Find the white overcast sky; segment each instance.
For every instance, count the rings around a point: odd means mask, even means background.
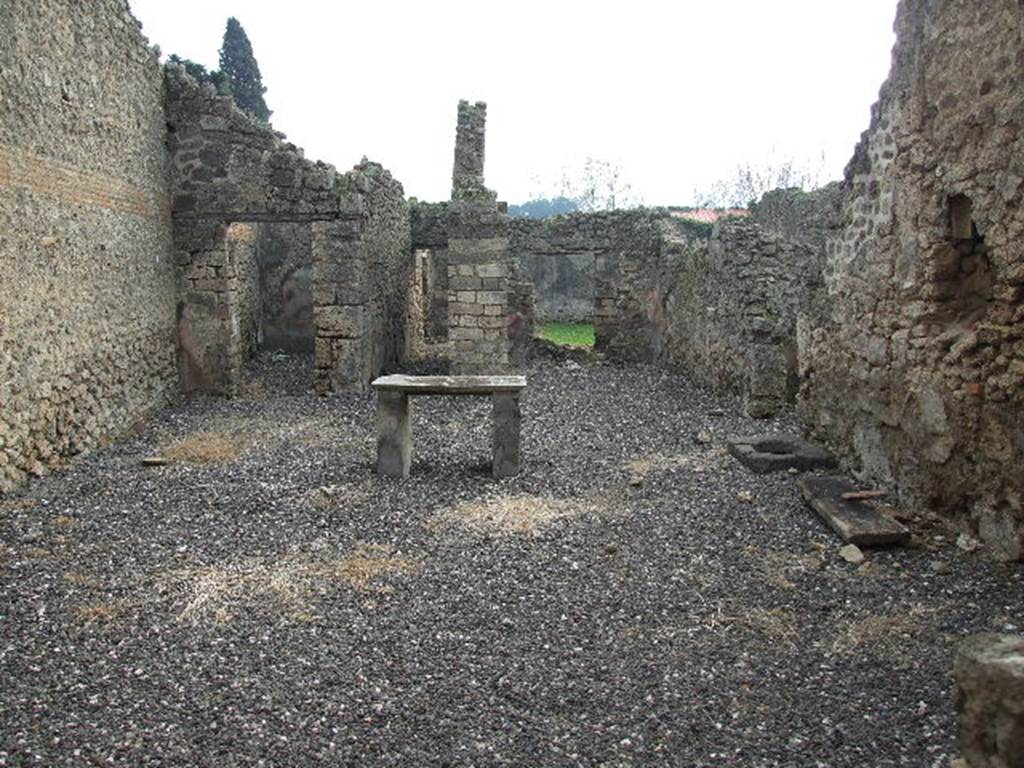
[[[830,178],[840,178],[889,68],[896,0],[633,0],[611,4],[595,0],[521,0],[497,3],[478,0],[380,1],[129,0],[151,43],[215,69],[226,17],[237,16],[249,36],[262,74],[274,126],[314,158],[346,170],[365,156],[386,166],[404,185],[407,195],[442,201],[449,196],[457,100],[464,98],[488,102],[486,181],[505,201],[521,202],[533,194],[554,192],[554,181],[588,157],[614,162],[648,205],[688,204],[695,190],[731,173],[739,163],[794,159],[803,164],[821,164]]]

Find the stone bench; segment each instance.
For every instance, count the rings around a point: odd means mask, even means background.
[[[422,376],[391,375],[376,378],[371,385],[378,393],[378,421],[377,470],[379,474],[397,477],[408,477],[411,463],[411,431],[409,397],[419,395],[491,396],[493,404],[493,452],[492,475],[497,478],[509,477],[518,474],[520,466],[520,429],[521,417],[519,397],[527,382],[524,376]]]

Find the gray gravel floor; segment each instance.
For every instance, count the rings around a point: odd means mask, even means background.
[[[944,766],[956,749],[952,656],[959,636],[982,630],[1019,631],[1024,594],[1021,570],[960,549],[930,520],[916,520],[914,547],[873,553],[857,568],[837,557],[840,542],[801,504],[792,475],[754,476],[723,454],[726,437],[794,425],[751,421],[678,377],[652,369],[546,364],[532,371],[524,412],[524,467],[520,477],[500,482],[489,478],[489,403],[464,397],[415,400],[413,476],[403,482],[374,475],[374,401],[369,395],[321,399],[306,393],[307,361],[265,359],[250,375],[245,397],[234,401],[199,400],[160,413],[138,433],[0,502],[0,765],[391,766]],[[140,467],[140,458],[163,452],[180,458],[167,466]],[[222,460],[190,464],[206,450]]]

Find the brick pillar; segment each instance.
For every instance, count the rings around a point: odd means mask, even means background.
[[[453,373],[474,374],[497,373],[507,369],[509,362],[509,340],[506,326],[509,312],[509,255],[507,215],[486,204],[452,202],[449,213],[448,286],[448,332],[450,343]]]
[[[494,193],[485,187],[483,173],[486,106],[483,102],[472,103],[459,101],[453,174],[452,200],[447,211],[448,248],[448,334],[454,373],[474,374],[495,373],[507,370],[509,362],[509,341],[507,329],[511,272],[507,214]]]

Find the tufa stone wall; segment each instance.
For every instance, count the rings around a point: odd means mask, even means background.
[[[757,418],[772,415],[795,397],[797,372],[795,328],[802,288],[815,274],[802,268],[814,264],[811,249],[764,230],[749,218],[731,218],[717,222],[710,241],[689,247],[684,241],[673,251],[669,266],[670,279],[666,291],[666,342],[663,361],[686,370],[692,378],[711,388],[740,397],[747,413]]]
[[[811,431],[845,455],[867,481],[895,488],[904,502],[938,509],[974,531],[1001,556],[1014,559],[1024,557],[1024,311],[1024,199],[1024,67],[1021,60],[1024,11],[1017,0],[949,0],[939,3],[904,0],[899,7],[892,71],[847,171],[840,231],[828,239],[827,299],[820,311],[801,317],[799,354],[802,374],[801,413]]]
[[[168,196],[161,67],[123,1],[97,0],[86,14],[55,0],[0,2],[0,272],[0,493],[117,434],[173,398],[179,387],[174,362],[175,283]]]

